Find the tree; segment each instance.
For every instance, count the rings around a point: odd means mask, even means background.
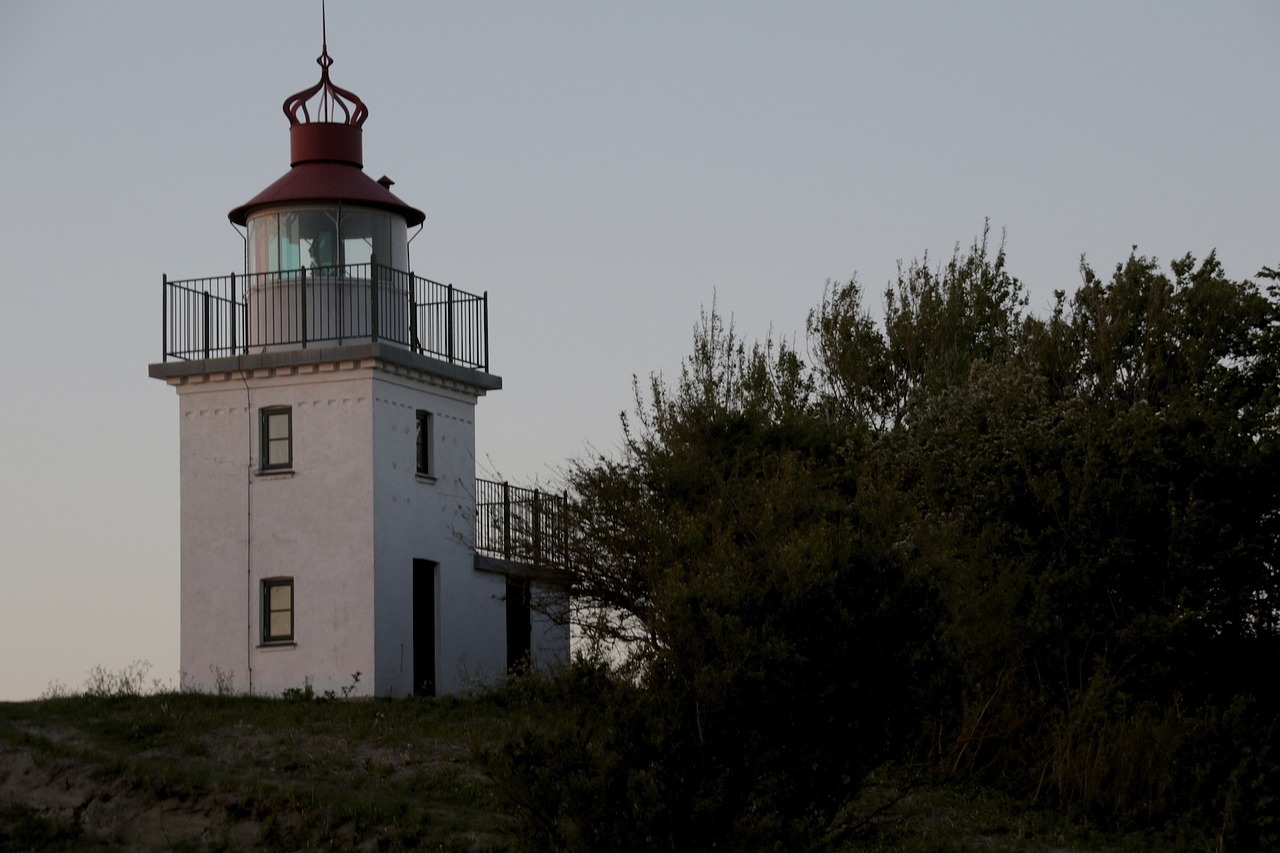
[[[1029,794],[1051,787],[1067,803],[1121,819],[1155,819],[1180,809],[1218,809],[1217,820],[1244,794],[1232,787],[1240,754],[1206,745],[1237,738],[1238,707],[1252,707],[1256,725],[1274,725],[1276,705],[1256,706],[1270,691],[1256,662],[1277,652],[1277,540],[1280,504],[1275,435],[1277,395],[1276,303],[1252,283],[1227,280],[1215,257],[1177,259],[1166,276],[1154,261],[1134,254],[1105,281],[1082,263],[1083,286],[1069,301],[1062,293],[1048,319],[1020,316],[1020,286],[1003,274],[1003,252],[990,258],[983,241],[934,275],[913,264],[889,294],[884,345],[900,407],[870,441],[883,482],[891,482],[915,509],[901,535],[917,548],[950,609],[948,635],[965,670],[966,701],[952,761],[988,779],[1014,780]],[[847,316],[856,300],[849,292],[827,296],[818,335],[855,327],[863,315]],[[833,372],[841,398],[857,398],[860,374]],[[849,341],[822,340],[819,353],[839,352]],[[1160,733],[1166,748],[1153,752],[1148,741]],[[831,316],[825,305],[842,305],[846,316]]]
[[[550,847],[818,847],[850,829],[844,808],[876,763],[909,755],[927,729],[940,765],[1033,798],[1048,798],[1121,828],[1175,822],[1246,848],[1280,842],[1268,817],[1280,792],[1280,706],[1262,662],[1280,656],[1280,456],[1280,305],[1275,291],[1227,278],[1216,257],[1177,259],[1166,271],[1135,252],[1105,280],[1082,261],[1082,287],[1043,318],[1025,314],[1026,292],[984,235],[944,265],[907,264],[887,291],[882,325],[866,310],[858,281],[828,288],[808,322],[810,365],[787,344],[745,345],[713,310],[695,330],[693,351],[674,384],[655,376],[624,423],[622,452],[571,465],[571,590],[583,635],[628,651],[621,671],[599,660],[568,675],[577,702],[558,731],[531,729],[506,753],[505,770]],[[606,815],[593,805],[602,789],[627,798],[629,810]]]
[[[813,406],[811,381],[797,354],[785,345],[746,348],[714,312],[696,329],[693,353],[674,388],[655,378],[626,428],[621,459],[599,457],[575,464],[567,478],[574,497],[570,590],[587,636],[627,644],[635,690],[596,690],[597,710],[549,744],[532,739],[521,748],[546,760],[596,768],[596,780],[623,773],[615,786],[644,807],[609,821],[581,798],[538,775],[561,817],[542,833],[589,848],[631,837],[630,846],[672,849],[803,847],[848,831],[839,814],[868,771],[912,742],[944,672],[934,640],[938,610],[927,586],[908,576],[886,517],[893,504],[863,499],[859,481],[867,430],[855,421],[825,418]],[[601,755],[597,745],[620,727],[636,731],[636,713],[643,722],[634,737]],[[604,718],[612,722],[586,745],[579,735]]]

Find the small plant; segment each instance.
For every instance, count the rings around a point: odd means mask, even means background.
[[[45,689],[40,695],[40,700],[60,699],[67,698],[74,695],[68,686],[60,680],[54,679],[48,683]]]
[[[213,676],[216,696],[229,696],[234,695],[234,671],[225,671],[213,665],[210,665],[210,671]]]
[[[302,688],[286,688],[281,694],[283,699],[291,701],[310,701],[316,699],[317,695],[314,690],[311,679],[306,677]]]
[[[361,674],[360,670],[352,674],[352,682],[349,686],[344,686],[341,690],[343,698],[348,698],[356,688],[360,680]]]
[[[339,691],[343,699],[349,698],[356,689],[362,673],[358,671],[352,674],[352,681],[350,685],[344,686],[337,691],[330,689],[326,689],[320,693],[316,693],[309,678],[305,680],[304,688],[289,688],[283,691],[282,698],[297,701],[313,700],[325,702],[337,700]]]
[[[87,675],[83,691],[85,695],[95,698],[118,698],[143,696],[146,692],[146,676],[152,666],[148,661],[136,660],[118,672],[113,672],[100,665],[94,666]]]

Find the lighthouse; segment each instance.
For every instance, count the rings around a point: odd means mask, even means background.
[[[180,438],[181,683],[188,689],[273,695],[295,688],[348,696],[437,695],[491,682],[514,666],[544,666],[568,655],[569,636],[556,556],[564,534],[562,497],[475,477],[475,419],[478,399],[503,387],[489,366],[489,298],[414,274],[409,256],[410,230],[422,228],[426,215],[364,172],[362,134],[368,111],[358,96],[332,83],[326,37],[321,51],[319,82],[283,101],[290,133],[290,167],[280,178],[228,214],[245,238],[243,272],[195,279],[162,279],[163,357],[148,372],[177,390]]]

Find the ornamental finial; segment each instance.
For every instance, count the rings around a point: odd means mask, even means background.
[[[368,115],[368,110],[360,98],[353,93],[333,84],[329,76],[329,68],[334,63],[327,50],[327,24],[322,2],[322,53],[316,60],[321,68],[321,77],[318,84],[292,95],[284,101],[283,109],[291,125],[311,123],[333,123],[350,125],[358,128],[362,126]],[[309,104],[316,95],[314,120]]]

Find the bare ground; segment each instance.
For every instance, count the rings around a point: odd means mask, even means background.
[[[121,752],[119,742],[101,733],[101,719],[86,720],[84,725],[29,716],[10,720],[8,730],[0,729],[0,849],[84,850],[368,849],[505,850],[503,831],[508,822],[486,796],[489,784],[471,756],[466,737],[429,737],[398,720],[393,727],[374,704],[366,712],[346,706],[330,729],[351,730],[348,735],[287,722],[228,718],[163,732]]]

